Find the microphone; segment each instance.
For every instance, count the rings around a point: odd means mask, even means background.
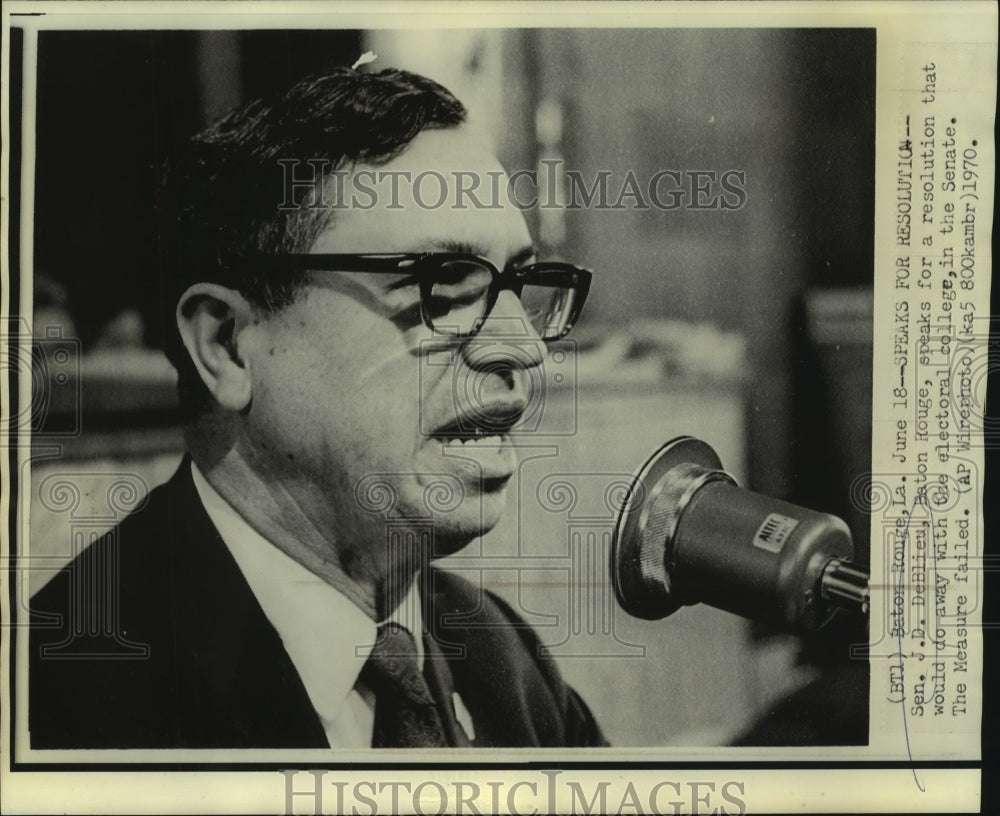
[[[867,616],[870,596],[868,569],[851,563],[854,547],[848,527],[843,520],[740,488],[709,445],[691,437],[679,437],[665,444],[642,466],[618,516],[611,549],[612,582],[619,605],[632,616],[652,620],[664,618],[682,606],[703,603],[749,618],[763,620],[796,631],[814,631],[827,623],[838,607]]]

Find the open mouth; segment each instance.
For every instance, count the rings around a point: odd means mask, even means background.
[[[453,422],[434,431],[430,436],[449,446],[471,446],[487,448],[491,446],[500,446],[519,419],[521,411],[459,417]]]
[[[502,491],[516,468],[518,460],[509,434],[522,417],[523,409],[511,410],[509,406],[502,405],[489,412],[462,414],[429,434],[429,438],[440,443],[444,460],[464,478],[472,480],[483,495]]]

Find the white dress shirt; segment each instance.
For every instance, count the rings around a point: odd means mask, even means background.
[[[370,748],[374,721],[374,695],[358,678],[376,638],[377,624],[351,600],[266,540],[246,522],[207,481],[196,465],[191,463],[194,484],[209,517],[234,558],[270,623],[274,626],[301,679],[324,728],[331,748]],[[419,598],[415,582],[404,600],[389,618],[415,634],[423,631]],[[414,638],[421,667],[423,662],[423,643],[418,633]]]

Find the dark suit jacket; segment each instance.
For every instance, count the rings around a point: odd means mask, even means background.
[[[170,482],[152,491],[147,505],[83,552],[32,599],[29,676],[29,721],[32,748],[326,747],[325,733],[289,656],[198,499],[186,460]],[[502,600],[443,570],[429,569],[424,584],[428,679],[455,744],[467,744],[451,710],[452,691],[458,691],[473,719],[476,746],[580,746],[604,744],[604,738],[585,704],[565,682],[530,628]]]

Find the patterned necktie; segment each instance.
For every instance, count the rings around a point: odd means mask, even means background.
[[[409,631],[397,624],[390,622],[379,627],[377,640],[360,677],[376,695],[372,747],[444,747],[448,745],[443,726],[426,681],[419,668],[415,641]]]

